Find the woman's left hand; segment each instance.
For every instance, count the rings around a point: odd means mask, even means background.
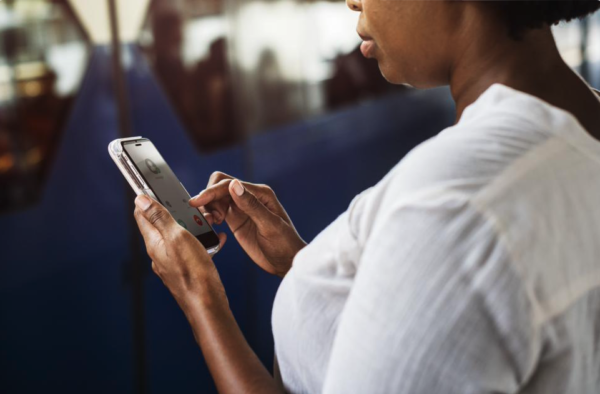
[[[199,345],[219,391],[236,393],[240,392],[279,393],[283,392],[248,344],[240,330],[229,307],[223,286],[212,260],[203,246],[193,235],[176,223],[172,216],[162,205],[146,196],[138,196],[136,200],[135,217],[145,241],[148,253],[153,260],[152,268],[171,292],[189,321],[196,340]],[[221,246],[225,239],[224,234],[219,234]],[[205,215],[208,221],[212,221],[209,215]]]
[[[146,196],[138,196],[135,201],[136,205],[134,215],[145,242],[147,252],[152,260],[152,269],[161,279],[185,312],[187,305],[191,302],[206,300],[212,302],[214,297],[226,300],[224,290],[217,271],[210,256],[204,247],[193,235],[178,224],[167,210],[160,204]],[[221,247],[225,240],[225,234],[219,234]]]

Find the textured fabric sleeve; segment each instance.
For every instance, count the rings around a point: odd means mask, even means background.
[[[340,318],[324,385],[324,393],[515,393],[535,362],[538,338],[521,280],[511,265],[510,258],[493,225],[463,199],[442,197],[400,206],[377,218],[371,233],[368,237],[352,290]]]

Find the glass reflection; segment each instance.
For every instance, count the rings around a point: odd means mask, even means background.
[[[238,134],[234,105],[231,73],[228,64],[228,45],[221,1],[188,1],[182,0],[173,2],[156,1],[151,4],[148,20],[140,39],[140,44],[147,55],[163,88],[190,134],[197,147],[203,150],[211,150],[232,144]]]
[[[327,107],[333,109],[352,104],[362,100],[383,95],[394,90],[402,89],[402,87],[395,87],[386,81],[381,75],[376,61],[371,59],[366,59],[362,54],[358,46],[353,51],[348,54],[338,56],[333,60],[334,69],[332,77],[325,82],[326,91]]]
[[[233,144],[244,135],[252,134],[302,120],[366,100],[399,91],[405,88],[387,83],[381,75],[375,60],[364,59],[359,50],[360,39],[355,31],[359,14],[348,10],[344,1],[279,0],[275,1],[245,0],[181,0],[167,1],[155,0],[152,4],[148,21],[140,40],[163,87],[199,149],[210,150]],[[598,56],[598,14],[588,25],[588,51],[582,52],[582,26],[576,22],[556,27],[555,34],[562,54],[571,66],[580,67],[586,55],[592,63]]]
[[[62,125],[83,73],[88,49],[83,34],[66,5],[59,1],[29,0],[6,0],[0,3],[0,210],[21,208],[35,201],[41,193],[43,181],[48,172],[49,165],[55,150]]]
[[[285,88],[288,112],[279,118],[284,121],[295,121],[358,102],[362,100],[383,95],[403,88],[388,84],[382,77],[375,60],[365,59],[359,52],[360,39],[355,31],[358,20],[358,13],[350,11],[343,1],[248,1],[234,3],[235,26],[234,37],[236,43],[233,55],[247,87],[244,101],[251,101],[258,83],[252,81],[254,73],[261,74],[260,52],[271,51],[277,60],[281,73],[272,79]],[[266,123],[260,119],[253,123],[253,115],[258,111],[246,111],[245,118],[251,125],[250,130],[260,130],[277,124]]]
[[[156,0],[151,5],[149,17],[139,42],[147,55],[162,86],[199,149],[210,150],[236,143],[244,134],[252,134],[300,120],[367,99],[402,89],[388,84],[380,74],[376,61],[364,59],[358,49],[361,40],[355,32],[358,14],[349,11],[343,1],[228,1],[179,0],[167,2]]]

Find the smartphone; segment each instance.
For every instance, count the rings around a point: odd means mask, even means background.
[[[219,239],[214,230],[199,210],[189,205],[190,195],[160,154],[154,145],[149,139],[140,137],[113,140],[108,147],[109,153],[126,179],[137,195],[147,195],[163,205],[171,214],[175,221],[195,236],[211,255],[217,252],[219,248]]]

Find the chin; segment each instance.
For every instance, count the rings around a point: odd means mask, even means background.
[[[397,67],[391,67],[384,61],[377,59],[380,72],[386,81],[392,84],[397,85],[401,85],[412,86],[405,76],[400,72],[399,72]]]
[[[396,72],[393,70],[386,70],[384,66],[382,68],[380,64],[380,71],[385,80],[390,83],[396,85],[403,85],[411,87],[413,86],[404,78]]]
[[[445,84],[435,83],[419,82],[411,81],[406,78],[395,73],[387,73],[381,70],[382,76],[390,83],[396,85],[400,85],[406,87],[418,89],[425,89],[434,88],[439,86],[443,86]]]
[[[386,62],[379,62],[379,69],[383,77],[390,83],[396,85],[400,85],[412,88],[421,89],[428,89],[448,85],[448,82],[444,82],[428,73],[424,73],[424,75],[407,75],[407,73],[403,72],[403,67],[396,65],[395,67],[385,63]]]

